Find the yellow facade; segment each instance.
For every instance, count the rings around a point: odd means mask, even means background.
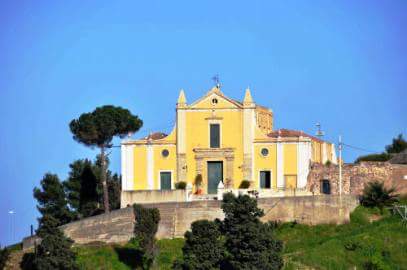
[[[176,124],[173,130],[168,136],[161,133],[154,133],[140,140],[127,140],[122,142],[122,161],[123,189],[128,190],[173,189],[176,182],[187,182],[195,192],[199,190],[203,193],[213,193],[215,187],[219,180],[228,188],[238,189],[243,180],[249,180],[250,188],[259,189],[303,188],[306,184],[306,179],[310,162],[321,162],[325,159],[336,163],[336,158],[331,144],[327,143],[301,132],[286,130],[273,131],[273,111],[254,103],[249,90],[247,90],[243,102],[236,101],[225,96],[218,87],[214,87],[204,97],[189,105],[182,90],[176,106]],[[195,182],[199,174],[202,178],[202,184],[198,187]]]

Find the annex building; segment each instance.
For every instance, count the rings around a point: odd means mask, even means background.
[[[152,133],[147,137],[137,140],[123,140],[121,146],[122,168],[122,191],[163,190],[173,190],[177,182],[186,182],[194,193],[211,194],[216,194],[219,183],[230,189],[239,189],[243,180],[250,181],[250,189],[263,190],[305,189],[311,162],[324,164],[328,161],[336,165],[337,161],[334,145],[300,131],[285,129],[273,130],[273,114],[272,110],[255,103],[249,89],[246,90],[243,101],[238,101],[225,96],[218,85],[214,87],[201,98],[189,104],[182,89],[176,105],[176,122],[172,132],[168,135],[160,132]]]

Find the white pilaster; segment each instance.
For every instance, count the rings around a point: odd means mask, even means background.
[[[278,142],[276,146],[277,152],[277,173],[276,171],[277,177],[277,188],[284,188],[284,155],[283,148],[284,144],[280,142]]]
[[[176,127],[177,129],[176,139],[177,163],[176,162],[177,170],[176,176],[177,174],[177,179],[173,179],[176,181],[187,181],[186,176],[186,169],[185,171],[186,165],[186,111],[177,107]]]
[[[128,145],[122,144],[121,147],[121,161],[122,187],[122,191],[124,191],[133,190],[134,188],[134,147],[133,145]]]
[[[244,161],[245,166],[244,175],[244,179],[247,180],[252,181],[253,179],[254,161],[253,157],[254,147],[253,143],[254,139],[255,123],[255,114],[254,107],[248,107],[243,109],[243,139]]]
[[[148,145],[147,146],[147,189],[150,190],[154,189],[154,150],[152,145],[150,144]]]
[[[177,152],[178,154],[182,154],[186,153],[186,128],[186,114],[185,110],[181,109],[178,109],[177,112],[177,124],[176,122],[177,130]]]
[[[331,144],[332,160],[333,165],[334,164],[338,164],[338,160],[337,159],[335,145],[333,144]]]
[[[303,188],[305,187],[307,183],[307,179],[309,172],[309,165],[311,157],[311,143],[309,142],[299,142],[297,145],[297,187],[299,188]]]

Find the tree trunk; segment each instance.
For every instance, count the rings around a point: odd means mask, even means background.
[[[106,178],[106,165],[105,148],[103,145],[101,148],[101,180],[103,188],[103,197],[105,213],[106,213],[110,212],[109,201],[108,190]]]

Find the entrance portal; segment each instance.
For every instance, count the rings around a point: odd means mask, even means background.
[[[221,161],[208,161],[207,164],[208,187],[208,194],[216,194],[217,192],[218,185],[220,181],[223,181],[223,162]]]

